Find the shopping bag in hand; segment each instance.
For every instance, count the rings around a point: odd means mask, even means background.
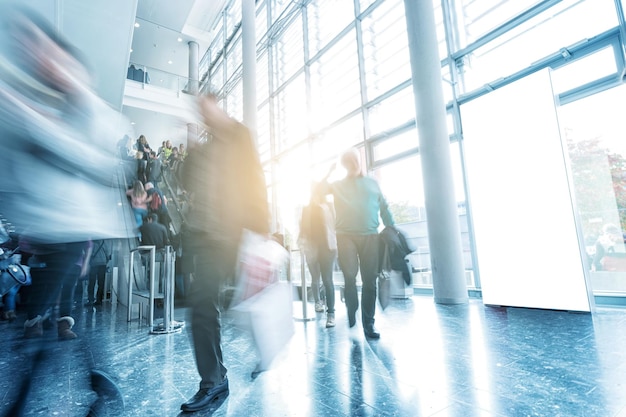
[[[246,230],[244,232],[239,249],[236,275],[237,279],[235,292],[231,306],[237,306],[248,301],[272,284],[278,282],[280,269],[286,262],[288,258],[288,254],[286,250],[276,242],[265,236]],[[245,309],[245,305],[237,307],[241,311]]]
[[[287,264],[288,254],[286,250],[276,242],[266,237],[249,231],[245,231],[239,251],[237,274],[238,282],[231,309],[235,316],[239,325],[250,330],[258,356],[258,363],[253,375],[269,368],[270,364],[290,339],[294,332],[292,309],[291,289],[288,283],[279,282],[280,269]]]

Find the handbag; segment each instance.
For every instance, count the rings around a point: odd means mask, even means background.
[[[2,251],[0,255],[0,296],[2,296],[9,292],[14,286],[18,285],[25,286],[30,285],[32,281],[29,266],[21,265],[18,261],[22,258],[18,255],[14,255],[14,252],[6,252]]]

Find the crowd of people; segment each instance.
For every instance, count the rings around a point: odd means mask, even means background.
[[[135,145],[121,152],[119,147],[124,145],[118,143],[118,156],[137,163],[136,175],[133,179],[132,186],[126,191],[134,217],[139,245],[155,245],[158,250],[177,241],[168,208],[168,199],[159,186],[163,183],[163,175],[169,175],[181,169],[183,160],[187,154],[184,144],[172,148],[171,141],[164,141],[158,152],[151,151],[145,135],[141,135],[137,140]],[[94,240],[90,239],[81,243],[82,247],[76,251],[76,261],[72,267],[73,271],[62,284],[60,296],[56,303],[58,319],[59,337],[64,340],[74,339],[77,335],[71,331],[74,321],[71,315],[71,310],[78,306],[95,307],[102,305],[105,295],[106,274],[110,271],[113,243],[108,239]],[[11,323],[17,318],[18,306],[28,312],[25,301],[32,298],[28,288],[23,288],[19,284],[11,287],[9,291],[0,297],[0,320]],[[28,251],[29,243],[27,239],[7,232],[6,236],[11,237],[0,243],[4,251],[18,248],[23,264],[27,266],[31,255]],[[40,319],[35,319],[41,314],[30,313],[25,327],[25,337],[36,337],[42,334],[43,323],[52,321],[51,314],[54,310],[48,307]],[[144,151],[154,157],[146,163],[142,156]],[[33,263],[33,275],[38,276],[38,266]],[[0,223],[1,228],[11,228],[11,223]],[[128,135],[123,140],[128,143]],[[37,303],[29,302],[31,306]]]

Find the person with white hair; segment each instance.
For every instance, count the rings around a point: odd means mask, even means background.
[[[345,284],[345,301],[347,309],[349,325],[352,329],[356,323],[356,314],[359,304],[356,282],[356,274],[360,271],[362,283],[361,304],[361,319],[365,336],[370,339],[380,339],[380,334],[374,327],[377,292],[376,283],[379,267],[380,242],[378,232],[379,216],[385,226],[392,226],[395,222],[377,181],[363,174],[358,150],[350,149],[341,155],[341,163],[347,173],[344,179],[331,183],[326,181],[336,166],[332,166],[324,181],[326,185],[325,192],[333,195],[336,215],[336,232],[338,252],[338,262],[344,276]]]

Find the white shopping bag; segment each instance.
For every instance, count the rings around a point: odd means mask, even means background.
[[[236,274],[236,287],[231,306],[236,306],[252,297],[260,292],[265,288],[279,281],[279,275],[281,267],[288,261],[288,253],[281,245],[265,236],[252,232],[248,230],[244,230],[239,249]]]
[[[250,330],[259,356],[256,372],[267,370],[274,359],[280,351],[289,341],[294,333],[293,314],[292,310],[293,306],[290,284],[278,281],[281,268],[288,261],[288,252],[276,242],[256,233],[245,231],[239,250],[237,273],[237,285],[231,308],[235,315],[239,325]]]
[[[292,291],[289,283],[276,283],[264,289],[253,297],[241,303],[233,309],[239,312],[239,318],[240,324],[249,329],[253,338],[259,358],[256,371],[268,370],[272,362],[290,340],[294,333]]]

